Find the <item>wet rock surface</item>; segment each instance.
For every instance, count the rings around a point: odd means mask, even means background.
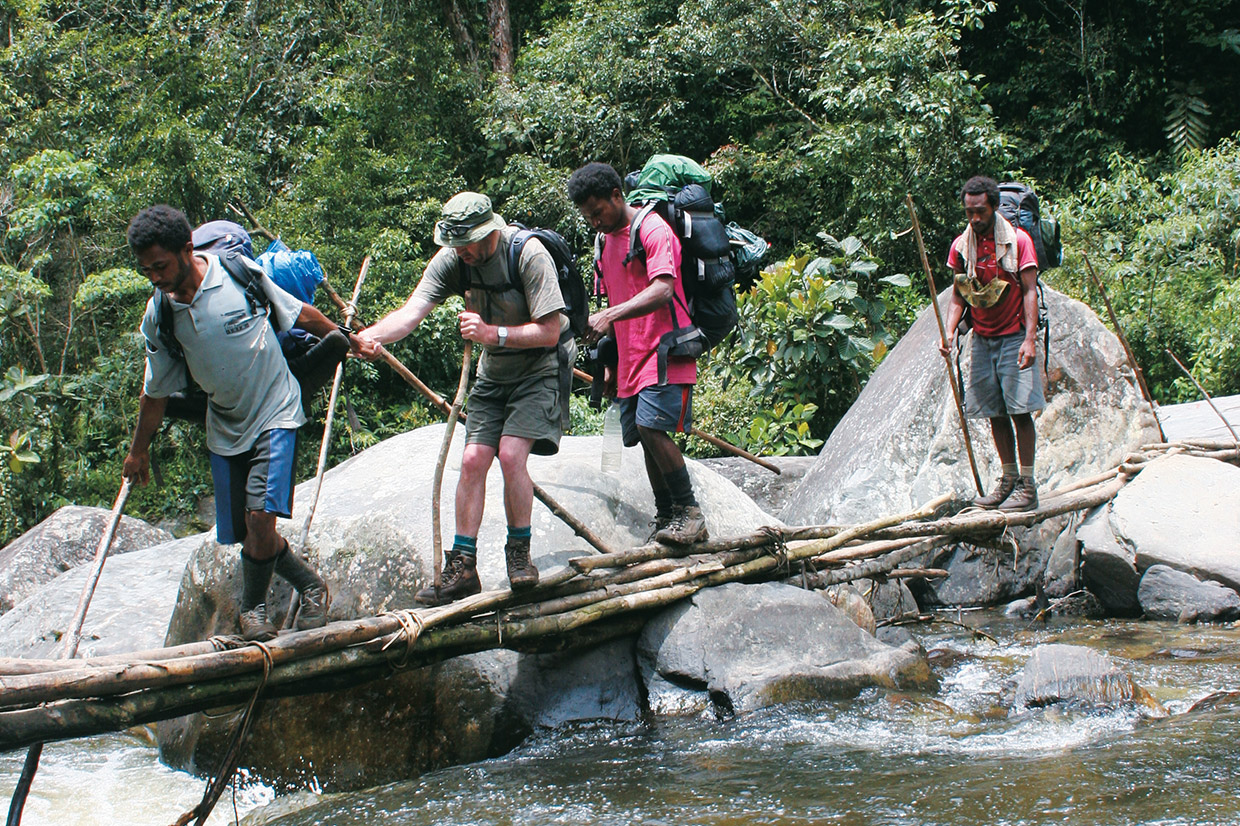
[[[697,708],[709,703],[720,713],[745,713],[777,702],[853,696],[866,686],[927,687],[934,684],[927,663],[913,647],[896,648],[880,642],[819,594],[782,584],[747,585],[735,583],[704,590],[649,622],[638,639],[638,661],[646,684],[651,709],[657,712],[682,712],[696,707],[686,700],[685,693],[698,694]]]
[[[1191,622],[1208,622],[1229,621],[1240,618],[1240,593],[1217,582],[1202,581],[1191,575],[1163,565],[1154,565],[1147,569],[1141,579],[1138,590],[1138,600],[1146,616],[1151,619]]]
[[[1130,676],[1116,668],[1108,657],[1084,646],[1060,644],[1051,644],[1038,647],[1018,676],[1015,698],[1018,706],[1033,707],[1061,704],[1083,707],[1128,705],[1154,716],[1165,716],[1166,711],[1146,690],[1134,682]]]

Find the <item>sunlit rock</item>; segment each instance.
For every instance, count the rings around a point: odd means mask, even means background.
[[[434,767],[483,759],[509,750],[535,727],[580,719],[631,719],[637,712],[638,696],[631,643],[619,642],[594,650],[535,656],[501,650],[475,654],[330,693],[267,702],[244,758],[260,775],[277,780],[314,778],[330,789],[357,788],[417,775]],[[392,437],[327,472],[307,544],[310,558],[333,592],[330,619],[343,619],[414,607],[413,594],[430,582],[432,569],[432,478],[443,434],[442,424]],[[531,457],[530,474],[557,502],[615,548],[635,547],[647,537],[654,507],[640,448],[625,449],[619,474],[600,471],[601,437],[565,437],[558,457]],[[239,562],[237,549],[209,544],[190,560],[166,641],[170,645],[236,631]],[[712,536],[744,534],[774,521],[725,479],[691,461],[689,470]],[[196,715],[159,726],[162,756],[173,767],[209,770],[225,747],[233,719]],[[487,502],[479,539],[479,573],[484,590],[507,587],[503,547],[506,537],[502,475],[497,461],[487,481]],[[534,503],[532,556],[543,577],[562,569],[569,559],[595,552],[544,506]],[[454,494],[465,433],[457,431],[444,476],[441,509],[445,548],[451,545],[454,522]],[[293,520],[281,521],[280,531],[296,545],[313,492],[313,480],[297,487]],[[274,623],[282,622],[291,596],[287,585],[276,578],[268,601]]]
[[[93,560],[111,515],[108,509],[79,506],[66,506],[59,509],[37,525],[0,550],[0,614],[9,610],[44,584],[76,566]],[[117,555],[145,548],[171,540],[172,535],[141,520],[124,516],[120,520],[108,555]]]
[[[789,585],[777,584],[747,585],[734,583],[702,591],[650,621],[638,639],[638,657],[652,710],[662,713],[678,713],[693,705],[686,702],[685,692],[697,692],[703,706],[706,699],[721,713],[741,713],[783,702],[853,696],[866,687],[927,687],[934,683],[928,667],[915,644],[899,648],[886,645],[859,627],[821,595]],[[665,696],[664,687],[676,687]]]
[[[821,451],[815,465],[791,495],[780,516],[788,524],[858,523],[911,509],[945,493],[969,500],[976,492],[942,358],[938,353],[939,335],[933,312],[928,307],[878,368]],[[1087,306],[1047,288],[1051,336],[1046,409],[1038,418],[1037,482],[1044,494],[1057,486],[1114,467],[1130,450],[1158,438],[1152,414],[1140,394],[1119,342]],[[1054,542],[1069,522],[1065,516],[1033,528],[1010,531],[1018,550],[994,554],[964,545],[935,554],[934,565],[951,570],[951,576],[917,593],[919,600],[948,604],[995,604],[1029,593],[1044,570]],[[983,483],[989,485],[999,474],[998,464],[986,422],[971,423],[974,447]],[[945,291],[938,300],[945,309],[948,295]]]
[[[154,649],[162,647],[186,563],[194,552],[211,541],[205,534],[167,542],[106,560],[84,622],[78,657],[83,658]],[[63,649],[62,637],[69,628],[83,588],[93,571],[93,565],[81,565],[63,574],[40,588],[0,618],[0,655],[33,658],[59,658]]]

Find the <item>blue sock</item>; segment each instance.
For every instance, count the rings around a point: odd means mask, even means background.
[[[507,536],[509,540],[518,540],[523,539],[528,541],[531,537],[531,526],[520,527],[516,527],[509,525],[508,528]]]
[[[470,557],[476,557],[477,553],[477,541],[476,537],[465,536],[460,534],[454,534],[453,551],[462,555]]]

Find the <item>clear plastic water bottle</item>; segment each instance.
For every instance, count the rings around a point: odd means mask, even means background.
[[[608,407],[604,417],[603,428],[603,439],[601,457],[601,471],[611,473],[615,473],[620,470],[623,445],[619,406],[614,400]]]

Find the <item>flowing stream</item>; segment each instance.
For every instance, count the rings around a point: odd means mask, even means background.
[[[916,629],[942,682],[935,693],[868,691],[853,699],[782,706],[735,718],[654,719],[631,723],[590,723],[539,733],[506,757],[431,773],[415,780],[350,794],[275,791],[256,781],[240,781],[235,802],[242,823],[294,826],[521,824],[586,824],[652,826],[771,824],[1070,824],[1108,826],[1126,824],[1240,824],[1240,698],[1218,697],[1190,712],[1201,699],[1240,687],[1240,628],[1179,626],[1152,622],[1057,620],[1037,626],[989,613],[944,614],[986,631],[995,642],[942,622]],[[160,766],[152,744],[131,734],[48,746],[23,824],[167,825],[196,803],[205,782]],[[1036,646],[1052,642],[1085,645],[1105,653],[1168,708],[1169,717],[1149,720],[1129,710],[1013,709],[1013,680]],[[10,796],[24,754],[0,755],[0,793]],[[234,822],[233,798],[226,793],[209,822],[214,826]]]

